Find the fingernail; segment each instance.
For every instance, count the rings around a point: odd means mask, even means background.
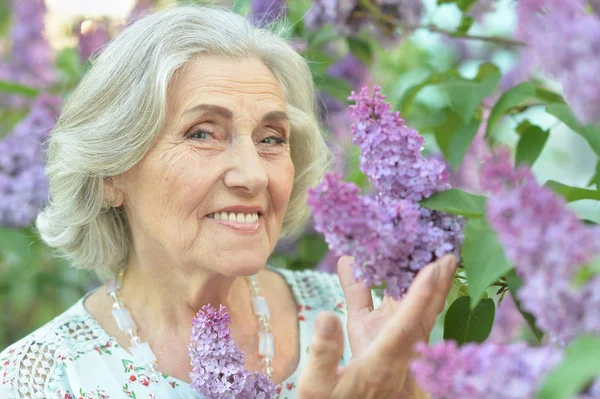
[[[316,328],[319,334],[324,337],[328,337],[333,335],[335,331],[336,324],[332,317],[328,315],[320,315],[317,319],[316,324]]]

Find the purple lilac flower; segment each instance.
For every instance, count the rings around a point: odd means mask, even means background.
[[[353,141],[361,150],[360,162],[359,167],[375,185],[383,196],[419,201],[435,193],[449,188],[448,175],[444,163],[436,159],[426,159],[421,154],[424,143],[423,137],[415,130],[407,126],[398,112],[391,112],[391,104],[384,102],[385,96],[380,93],[380,87],[374,86],[373,95],[369,95],[367,87],[363,87],[359,94],[353,92],[349,99],[357,102],[349,107],[349,114],[358,120],[352,127]]]
[[[81,61],[85,62],[93,55],[99,54],[101,48],[107,44],[110,39],[108,28],[105,22],[100,20],[95,21],[83,21],[77,31],[77,35],[79,40],[78,45],[78,49]]]
[[[333,25],[334,29],[340,33],[346,35],[353,33],[357,33],[362,25],[364,18],[355,16],[359,9],[358,0],[315,0],[312,4],[310,9],[306,15],[304,22],[306,27],[310,29],[316,29],[326,24]]]
[[[349,130],[346,126],[350,124],[345,113],[346,107],[344,103],[336,98],[324,92],[319,93],[321,107],[320,108],[321,119],[325,122],[337,138],[343,138],[349,135]],[[328,68],[326,72],[327,75],[348,82],[354,90],[358,90],[366,82],[368,75],[368,69],[361,61],[352,54],[348,53]],[[336,124],[339,120],[345,128],[339,128],[340,123]],[[336,134],[342,132],[344,134]],[[341,115],[338,119],[338,114]]]
[[[44,20],[46,12],[45,4],[43,0],[13,0],[13,14],[14,18],[11,30],[11,38],[12,42],[11,55],[11,64],[20,69],[26,76],[30,85],[40,86],[44,86],[51,82],[54,76],[52,68],[53,64],[53,52],[48,42],[44,36],[45,24]]]
[[[257,372],[251,373],[244,368],[245,358],[243,354],[232,339],[229,327],[230,317],[225,306],[221,305],[218,311],[210,305],[204,305],[192,321],[191,341],[188,348],[193,370],[190,374],[191,386],[195,391],[208,398],[215,399],[235,398],[240,399],[262,398],[266,399],[275,397],[275,387],[267,377]]]
[[[517,8],[518,18],[517,38],[529,44],[531,50],[526,51],[521,55],[525,57],[537,56],[542,70],[558,80],[562,84],[567,102],[571,105],[575,115],[584,123],[592,123],[600,120],[600,82],[595,74],[600,68],[600,61],[597,56],[600,52],[600,16],[585,11],[586,2],[580,0],[565,1],[561,0],[542,1],[538,0],[523,0],[518,2]]]
[[[508,151],[503,149],[497,152],[482,168],[482,179],[493,194],[487,201],[487,217],[490,224],[495,230],[508,258],[515,266],[524,283],[518,294],[524,308],[535,316],[538,327],[548,333],[551,341],[564,345],[578,335],[587,332],[600,333],[600,324],[598,320],[597,307],[590,307],[590,303],[600,303],[600,295],[596,292],[600,286],[599,278],[594,279],[579,287],[573,286],[572,281],[581,266],[588,264],[600,256],[600,227],[584,225],[566,206],[565,200],[547,188],[538,185],[530,170],[526,167],[512,168]]]
[[[511,295],[506,295],[501,302],[496,312],[493,328],[489,338],[490,341],[498,343],[508,343],[517,340],[520,336],[525,325],[525,320],[517,308],[513,300]]]
[[[532,399],[547,373],[562,359],[562,351],[552,347],[528,347],[524,342],[504,345],[487,342],[479,345],[467,344],[459,348],[454,341],[446,341],[430,346],[420,342],[415,349],[422,357],[412,362],[411,370],[420,386],[432,394],[433,398],[490,399]]]
[[[308,204],[312,207],[315,221],[315,228],[324,235],[329,247],[336,255],[351,254],[354,258],[354,277],[367,285],[386,283],[386,294],[399,299],[406,290],[417,272],[428,263],[448,253],[458,253],[463,237],[462,230],[464,223],[461,218],[424,208],[415,202],[447,187],[443,163],[436,160],[427,160],[420,155],[423,140],[417,132],[405,126],[397,113],[390,112],[390,106],[384,102],[377,87],[373,97],[368,97],[366,87],[359,96],[353,94],[352,99],[358,99],[357,105],[351,107],[350,114],[358,118],[358,122],[352,127],[354,143],[361,149],[361,168],[379,190],[375,198],[360,194],[357,185],[340,181],[341,176],[328,174],[321,184],[309,190]]]
[[[12,5],[11,44],[10,54],[4,54],[0,62],[0,80],[16,82],[28,86],[40,88],[46,88],[54,81],[55,75],[53,67],[54,54],[48,42],[44,37],[46,8],[43,0],[13,0]],[[0,106],[8,108],[24,108],[30,103],[29,99],[19,95],[12,95],[0,94]]]
[[[305,20],[305,26],[310,29],[315,29],[327,24],[333,26],[334,30],[343,35],[350,35],[358,33],[363,27],[368,26],[378,34],[382,40],[394,39],[398,38],[395,25],[381,21],[376,21],[372,18],[367,17],[369,11],[363,8],[358,0],[316,0],[307,14]],[[421,0],[375,0],[373,5],[379,8],[382,13],[401,24],[409,31],[420,22],[424,8]]]
[[[136,21],[150,14],[156,5],[156,0],[137,0],[135,7],[133,9],[128,16],[126,21],[126,25],[130,25]]]
[[[39,210],[47,201],[48,190],[46,177],[44,173],[44,157],[42,143],[49,132],[53,127],[58,116],[61,98],[42,94],[35,100],[29,113],[23,120],[16,125],[13,131],[7,138],[0,142],[0,225],[10,227],[22,227],[29,226],[33,221]]]
[[[286,14],[286,0],[252,0],[250,17],[257,25],[262,26],[268,25]]]

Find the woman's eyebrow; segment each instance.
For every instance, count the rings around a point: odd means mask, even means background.
[[[222,106],[217,105],[213,104],[199,104],[191,108],[184,112],[184,115],[189,113],[201,111],[213,113],[217,114],[221,116],[226,119],[231,120],[233,119],[233,112],[229,109]],[[281,121],[289,121],[289,118],[285,112],[281,111],[272,111],[265,113],[262,118],[261,123]]]

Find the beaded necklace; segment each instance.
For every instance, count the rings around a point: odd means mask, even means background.
[[[157,359],[148,342],[141,340],[137,333],[137,326],[134,321],[129,310],[126,308],[121,295],[121,290],[123,283],[124,270],[122,269],[112,278],[107,281],[106,288],[106,292],[113,300],[112,313],[119,329],[126,334],[130,341],[130,351],[138,362],[143,365],[148,372],[148,376],[152,382],[156,383],[160,382],[161,373],[158,370]],[[272,364],[274,356],[274,338],[271,330],[269,309],[265,298],[260,295],[260,288],[257,281],[254,276],[247,277],[252,300],[252,304],[254,312],[259,322],[259,330],[258,335],[259,341],[258,350],[263,368],[264,373],[271,379],[273,371]]]

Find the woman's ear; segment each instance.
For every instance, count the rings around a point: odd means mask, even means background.
[[[124,198],[124,194],[122,190],[115,185],[115,180],[111,177],[105,177],[103,182],[104,188],[104,199],[110,207],[119,207],[123,204]]]

